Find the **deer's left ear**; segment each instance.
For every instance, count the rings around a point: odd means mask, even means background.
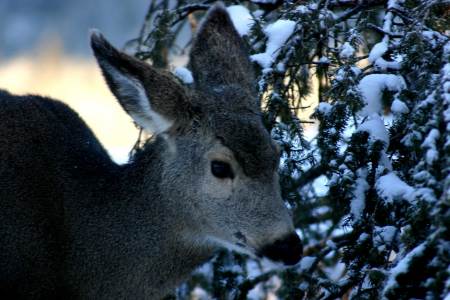
[[[99,32],[93,32],[91,36],[91,46],[93,50],[103,74],[110,89],[124,109],[138,125],[156,134],[162,133],[167,131],[175,125],[183,126],[188,122],[191,117],[191,105],[189,101],[184,88],[174,79],[172,75],[155,69],[148,64],[119,51],[112,46]]]
[[[197,33],[191,49],[189,67],[192,70],[194,78],[194,84],[199,88],[203,88],[210,89],[211,87],[225,85],[239,85],[252,91],[255,91],[255,82],[253,68],[249,58],[249,54],[245,43],[236,30],[226,8],[220,3],[215,5],[210,9],[205,18]]]

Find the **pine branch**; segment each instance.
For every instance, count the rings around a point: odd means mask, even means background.
[[[238,288],[238,293],[235,299],[236,300],[246,300],[247,298],[248,292],[253,289],[256,285],[262,282],[264,282],[268,280],[272,277],[277,274],[277,271],[273,271],[267,272],[260,275],[252,279],[248,279],[241,283],[239,287]]]

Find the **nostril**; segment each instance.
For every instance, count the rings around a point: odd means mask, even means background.
[[[271,244],[264,246],[261,250],[259,254],[275,261],[281,261],[287,265],[295,265],[299,261],[302,256],[303,247],[300,239],[297,234],[293,233],[284,238],[278,240]]]

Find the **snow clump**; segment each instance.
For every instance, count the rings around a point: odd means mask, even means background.
[[[280,50],[288,39],[293,33],[295,29],[296,23],[290,20],[281,19],[267,26],[264,30],[264,32],[268,38],[265,52],[252,55],[251,59],[259,64],[264,69],[270,68],[273,63],[276,59],[279,54]]]
[[[386,90],[395,92],[399,92],[405,88],[406,88],[406,84],[402,76],[390,74],[370,74],[361,79],[358,87],[361,92],[365,105],[361,111],[360,110],[360,115],[364,116],[368,116],[374,113],[382,114],[382,101],[383,91]]]
[[[400,199],[404,199],[408,200],[411,199],[414,192],[414,188],[409,185],[402,180],[401,180],[395,173],[391,172],[381,177],[377,180],[375,187],[381,199],[382,198],[387,203],[391,203],[395,200]]]
[[[187,84],[191,84],[194,82],[193,77],[191,71],[184,67],[177,67],[173,72],[175,76],[179,78],[183,83]]]
[[[226,8],[236,29],[240,36],[244,36],[249,34],[250,29],[254,23],[254,20],[252,16],[247,8],[241,5],[233,5]]]
[[[347,59],[351,57],[355,52],[355,51],[354,47],[349,44],[351,43],[345,42],[342,46],[339,54],[340,58]]]

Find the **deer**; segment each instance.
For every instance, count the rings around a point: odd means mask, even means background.
[[[107,85],[126,113],[140,126],[153,134],[141,149],[125,164],[116,164],[88,126],[71,108],[59,101],[36,95],[16,96],[4,90],[0,91],[0,294],[5,299],[160,299],[169,294],[190,275],[195,268],[206,262],[220,249],[230,249],[258,258],[263,257],[287,265],[295,265],[302,257],[302,242],[295,230],[291,215],[281,196],[278,176],[279,150],[263,123],[253,67],[244,41],[237,32],[224,6],[217,3],[208,11],[191,47],[188,69],[192,71],[194,81],[191,85],[184,84],[168,71],[159,69],[114,48],[97,30],[90,34],[91,47]]]

